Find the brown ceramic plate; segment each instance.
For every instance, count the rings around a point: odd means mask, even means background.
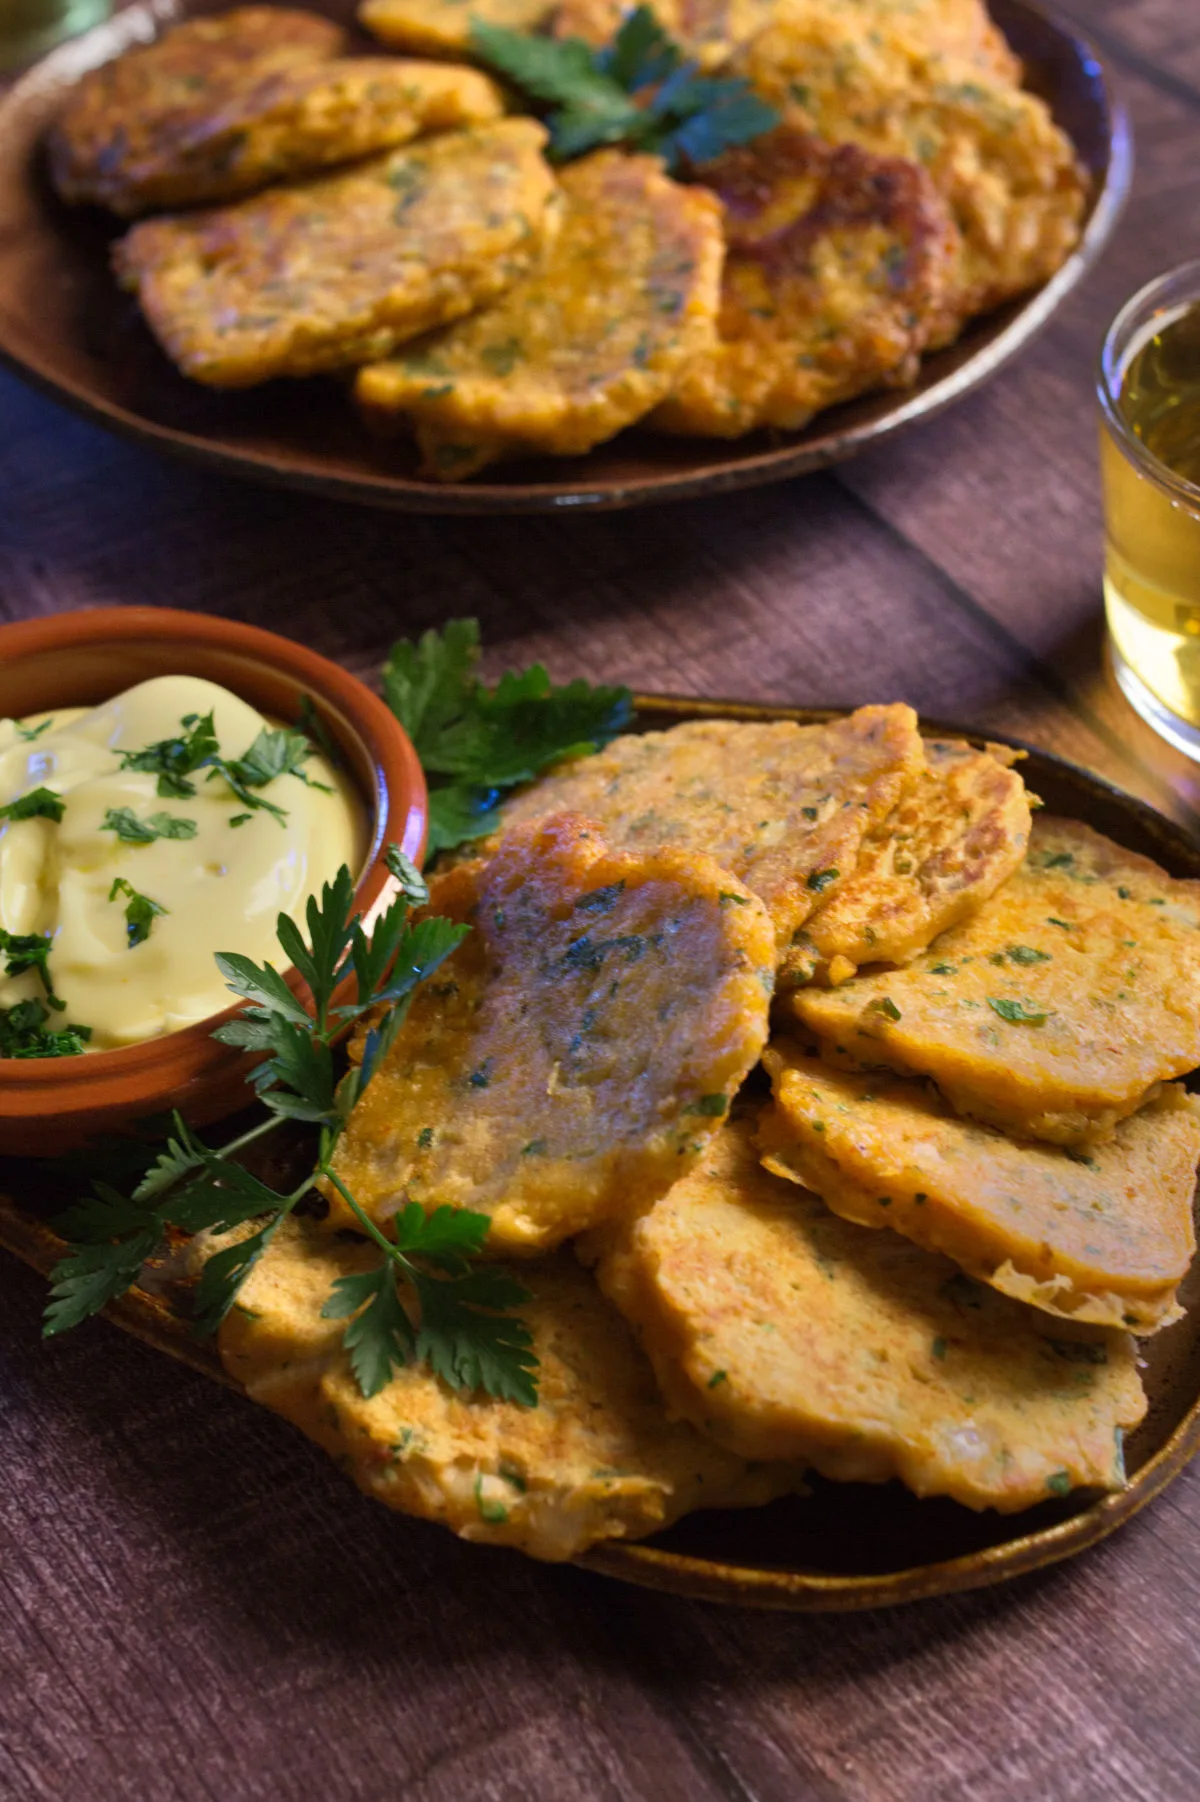
[[[1068,29],[1023,0],[991,0],[993,14],[1027,67],[1029,84],[1047,98],[1093,177],[1093,199],[1082,244],[1047,287],[974,323],[958,344],[925,360],[917,385],[830,410],[799,435],[757,435],[735,444],[628,433],[582,458],[514,464],[487,481],[450,486],[419,481],[408,445],[379,446],[365,432],[339,383],[331,379],[279,383],[245,394],[218,394],[183,380],[154,344],[131,299],[118,292],[106,268],[111,222],[97,213],[76,213],[59,205],[46,180],[38,142],[68,87],[86,70],[151,37],[179,16],[216,9],[208,0],[140,0],[115,18],[47,56],[0,101],[0,357],[33,383],[103,426],[228,473],[336,497],[417,512],[484,513],[623,507],[767,483],[825,466],[940,410],[993,375],[1031,339],[1094,263],[1111,233],[1130,180],[1131,152],[1128,125],[1096,55]],[[349,0],[305,0],[318,11],[348,20]]]
[[[918,1500],[895,1482],[884,1487],[814,1481],[811,1494],[752,1510],[698,1512],[651,1540],[599,1546],[579,1561],[585,1568],[641,1585],[714,1601],[800,1611],[867,1609],[997,1583],[1067,1558],[1104,1538],[1160,1493],[1200,1448],[1200,1266],[1200,1259],[1180,1292],[1189,1311],[1181,1322],[1141,1344],[1149,1414],[1125,1445],[1129,1484],[1119,1493],[1091,1500],[1085,1492],[1016,1515],[976,1514],[949,1500]],[[1022,773],[1050,810],[1085,820],[1132,851],[1151,856],[1176,877],[1200,878],[1200,846],[1152,809],[1066,761],[1031,748]],[[232,1388],[212,1344],[195,1340],[168,1283],[156,1295],[137,1289],[108,1311],[115,1324]],[[0,1163],[0,1244],[44,1273],[63,1249],[39,1218],[38,1179],[28,1166]],[[639,728],[654,728],[701,716],[824,721],[830,713],[643,695],[637,699]],[[932,736],[979,737],[958,726],[924,720],[923,729]]]

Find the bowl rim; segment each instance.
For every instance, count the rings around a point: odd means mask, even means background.
[[[0,665],[6,668],[33,656],[153,642],[167,647],[202,646],[230,651],[286,677],[295,677],[319,712],[333,700],[357,730],[374,766],[374,794],[355,781],[367,817],[367,843],[353,893],[356,910],[366,916],[398,887],[381,858],[386,843],[394,841],[420,867],[427,834],[427,792],[422,768],[409,736],[395,714],[357,676],[305,645],[259,626],[214,615],[141,605],[84,609],[0,625]],[[48,1092],[83,1085],[89,1092],[71,1112],[93,1109],[105,1084],[127,1081],[162,1065],[166,1047],[183,1052],[212,1040],[215,1029],[238,1016],[245,1004],[237,1001],[197,1022],[129,1045],[88,1051],[83,1058],[0,1059],[0,1089]],[[294,990],[303,992],[304,982],[292,965],[281,972]]]

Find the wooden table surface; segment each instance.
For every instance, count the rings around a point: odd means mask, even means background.
[[[287,1426],[96,1323],[47,1348],[38,1339],[43,1283],[5,1259],[0,1317],[0,1796],[92,1802],[359,1802],[621,1802],[1188,1802],[1197,1794],[1200,1466],[1108,1544],[1068,1566],[989,1592],[861,1617],[774,1616],[688,1604],[459,1542],[368,1503]],[[370,677],[392,639],[459,613],[480,617],[491,671],[543,657],[559,677],[621,678],[642,687],[807,704],[906,698],[929,712],[1017,732],[1088,764],[1200,829],[1200,774],[1142,727],[1104,674],[1092,365],[1104,325],[1134,287],[1195,249],[1200,206],[1200,42],[1193,0],[1072,0],[1119,72],[1138,136],[1137,188],[1117,238],[1099,269],[1019,364],[949,415],[836,473],[702,505],[603,517],[451,522],[375,514],[220,481],[114,441],[0,375],[0,619],[102,604],[159,603],[248,618],[306,641]]]

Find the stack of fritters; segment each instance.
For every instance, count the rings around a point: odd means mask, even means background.
[[[319,1315],[331,1282],[369,1257],[333,1185],[330,1217],[277,1240],[252,1276],[221,1340],[231,1371],[346,1462],[360,1484],[394,1506],[554,1559],[604,1538],[647,1534],[695,1506],[755,1504],[799,1488],[806,1468],[836,1480],[901,1481],[917,1493],[1005,1511],[1123,1482],[1122,1437],[1145,1413],[1133,1338],[1170,1324],[1191,1255],[1200,1107],[1173,1079],[1200,1062],[1200,885],[1182,883],[1071,821],[1030,821],[1030,800],[1010,752],[921,739],[911,708],[894,704],[817,725],[709,720],[622,739],[556,770],[509,803],[503,833],[433,880],[429,907],[474,929],[415,1004],[338,1145],[334,1173],[380,1227],[407,1204],[468,1206],[490,1215],[489,1254],[510,1259],[534,1294],[526,1312],[542,1368],[540,1409],[453,1395],[426,1369],[406,1368],[371,1402],[358,1397],[337,1329]]]
[[[697,64],[743,78],[780,116],[776,130],[672,179],[649,157],[610,148],[564,165],[557,180],[528,134],[518,159],[501,89],[474,67],[419,58],[467,58],[472,20],[603,44],[621,24],[614,0],[362,0],[360,20],[401,58],[343,56],[343,33],[315,15],[252,6],[182,25],[83,78],[50,133],[51,172],[65,199],[100,202],[127,219],[168,207],[209,206],[137,225],[116,250],[116,265],[166,351],[188,377],[220,388],[357,367],[356,399],[372,428],[415,435],[427,476],[458,481],[503,458],[581,454],[634,424],[665,433],[735,438],[760,428],[799,429],[823,408],[915,379],[923,352],[952,342],[970,318],[1048,279],[1077,242],[1088,186],[1070,144],[1041,100],[1020,89],[1021,70],[978,0],[657,0],[657,16]]]

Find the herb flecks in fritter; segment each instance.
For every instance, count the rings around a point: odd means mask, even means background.
[[[694,1162],[763,1049],[773,954],[770,924],[761,905],[722,906],[732,878],[710,859],[671,851],[614,851],[588,821],[558,815],[509,835],[491,860],[450,870],[432,884],[430,907],[475,927],[433,984],[424,989],[350,1121],[332,1167],[377,1222],[416,1202],[426,1209],[467,1204],[492,1218],[491,1248],[525,1253],[543,1250],[616,1211],[661,1193]]]
[[[997,1130],[960,1119],[922,1084],[874,1073],[867,1077],[836,1071],[780,1038],[764,1053],[776,1106],[764,1118],[760,1143],[768,1168],[818,1192],[836,1213],[865,1226],[885,1226],[950,1257],[974,1277],[1052,1314],[1151,1333],[1179,1316],[1175,1293],[1194,1253],[1193,1204],[1200,1149],[1200,1104],[1175,1085],[1118,1127],[1115,1137],[1082,1161],[1062,1147],[1013,1142]]]
[[[708,194],[667,180],[656,160],[607,150],[570,165],[561,174],[564,208],[561,228],[528,278],[491,308],[416,346],[410,355],[360,370],[355,393],[367,416],[386,428],[402,418],[414,426],[428,476],[455,481],[505,457],[536,454],[579,455],[645,415],[666,395],[678,371],[713,341],[723,243],[719,210]]]

